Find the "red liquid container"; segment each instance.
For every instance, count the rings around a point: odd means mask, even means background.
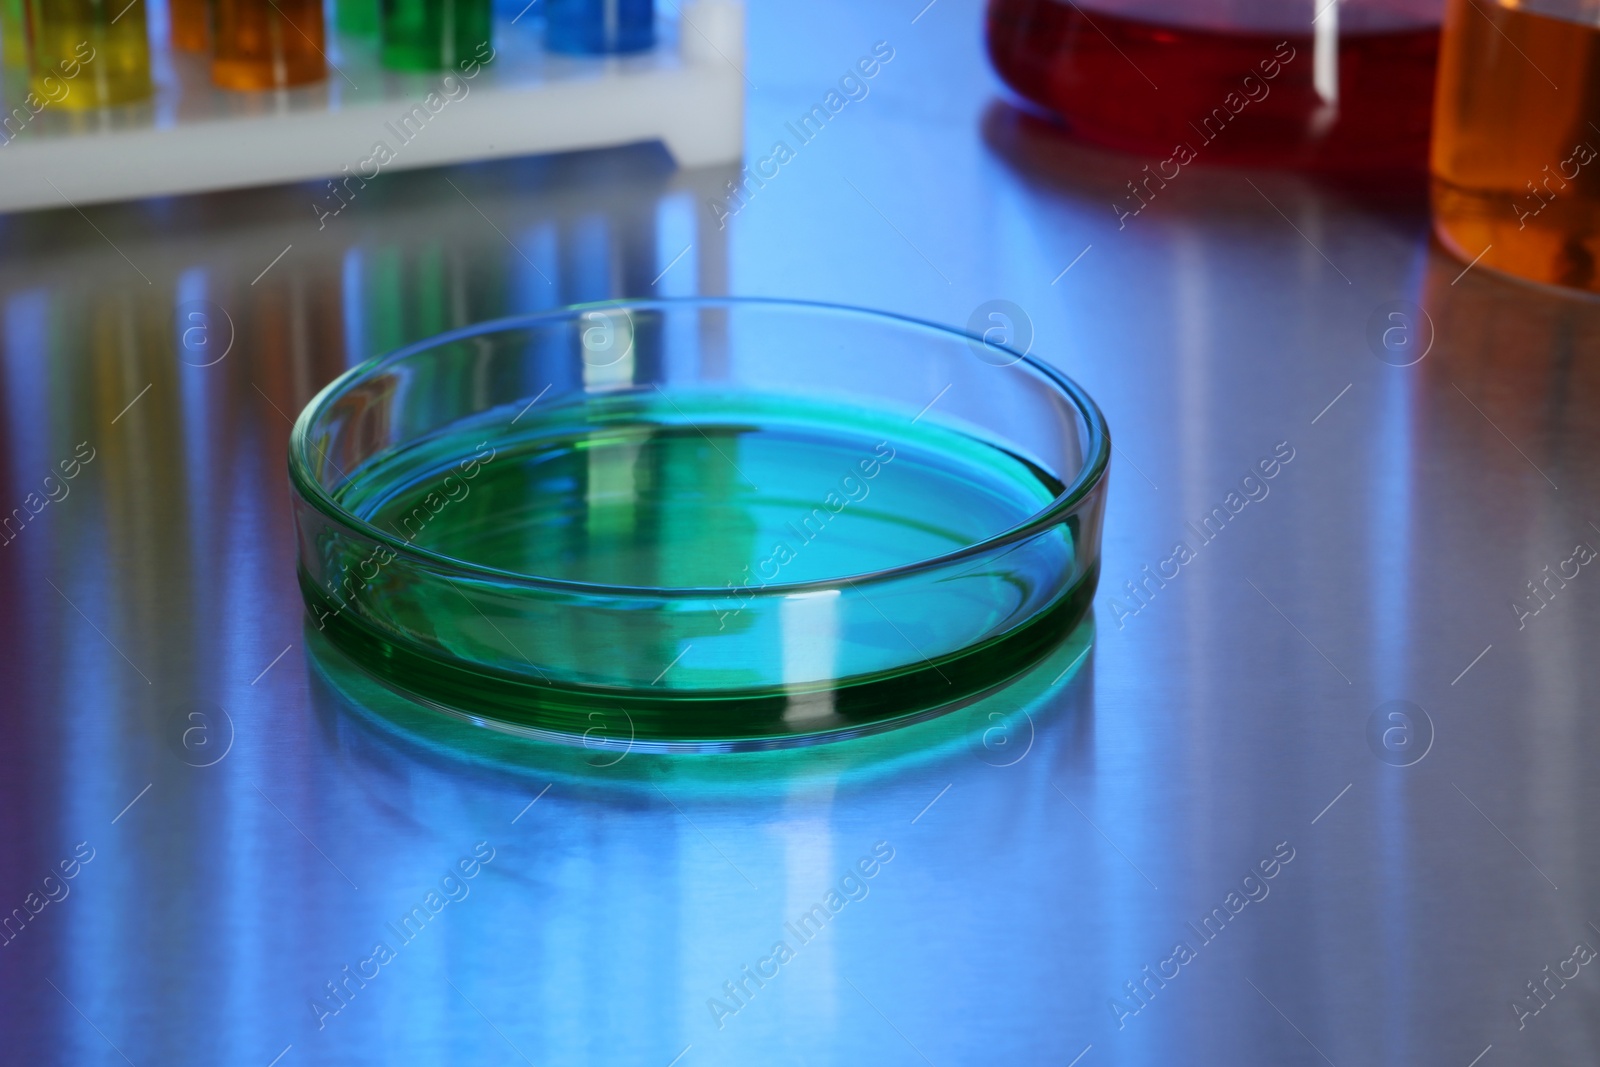
[[[1012,90],[1062,117],[1077,136],[1106,146],[1175,160],[1292,167],[1335,172],[1426,171],[1442,0],[988,0],[987,44],[993,66]]]

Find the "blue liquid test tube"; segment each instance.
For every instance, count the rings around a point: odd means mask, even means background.
[[[649,49],[655,42],[653,0],[545,0],[546,44],[550,51],[566,54],[592,55],[636,52]]]

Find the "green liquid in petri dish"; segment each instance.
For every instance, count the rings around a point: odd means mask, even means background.
[[[725,415],[716,398],[667,400],[647,395],[594,403],[504,430],[483,427],[435,438],[362,473],[342,491],[340,503],[379,528],[441,555],[506,572],[585,583],[651,588],[714,588],[800,583],[863,575],[940,556],[1002,533],[1041,510],[1063,489],[1059,482],[1007,452],[944,428],[776,400],[761,406],[741,397],[736,418]],[[494,452],[466,478],[459,462]]]
[[[333,580],[304,586],[314,611],[343,645],[403,687],[475,714],[586,737],[594,715],[627,715],[629,737],[725,740],[803,736],[814,727],[794,721],[791,677],[834,678],[840,686],[817,730],[858,729],[973,695],[1027,667],[1086,610],[1094,572],[1062,585],[1079,553],[1075,520],[1020,544],[919,578],[866,581],[866,576],[943,557],[1016,528],[1049,506],[1065,486],[1025,458],[939,422],[781,397],[628,391],[561,405],[548,400],[520,415],[502,408],[384,452],[353,471],[335,495],[340,507],[411,546],[499,573],[438,579],[426,563],[374,565],[370,548],[327,542]],[[496,584],[529,577],[638,591],[633,611],[598,605],[587,588],[556,589],[537,599],[493,592]],[[370,614],[431,651],[382,636],[362,621]],[[464,665],[502,657],[506,671]],[[919,653],[907,666],[908,640]]]
[[[1040,365],[974,362],[971,336],[857,309],[713,298],[618,305],[576,307],[457,332],[353,371],[305,410],[290,441],[300,582],[311,627],[384,684],[475,722],[594,748],[711,751],[751,750],[853,738],[950,711],[1007,685],[1069,639],[1089,611],[1098,577],[1109,441],[1097,408],[1077,387]]]

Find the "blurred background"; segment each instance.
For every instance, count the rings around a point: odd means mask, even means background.
[[[1584,152],[1592,8],[1577,2],[1528,29],[1485,0],[1439,6],[1219,7],[1202,19],[1150,4],[897,2],[752,5],[738,74],[745,161],[684,167],[661,142],[383,173],[320,225],[325,180],[0,215],[0,707],[0,1008],[8,1063],[118,1063],[1051,1063],[1495,1064],[1592,1062],[1600,1037],[1600,860],[1591,844],[1600,579],[1588,564],[1600,542],[1598,314],[1582,267],[1593,214]],[[1035,672],[973,708],[875,740],[767,756],[674,759],[521,745],[438,717],[372,684],[316,639],[296,590],[285,455],[291,421],[319,388],[352,363],[468,322],[608,297],[726,293],[834,300],[981,330],[997,324],[1083,384],[1105,409],[1116,445],[1100,594],[1091,620]],[[1461,115],[1482,85],[1534,115],[1547,91],[1573,107],[1539,145],[1502,139],[1472,119],[1476,148],[1429,156],[1435,65],[1453,63],[1449,20],[1470,17],[1473,43],[1528,68],[1504,82],[1460,59]],[[1263,457],[1288,457],[1270,488],[1164,583],[1146,578]],[[791,928],[833,891],[845,899],[819,932]],[[880,69],[849,97],[840,82],[870,56]],[[0,148],[0,182],[29,146],[20,135]],[[818,105],[832,116],[807,139],[794,131]],[[660,40],[689,37],[663,2]],[[69,121],[34,138],[91,137]]]

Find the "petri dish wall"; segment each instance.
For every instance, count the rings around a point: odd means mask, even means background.
[[[1179,168],[1193,161],[1300,167],[1328,171],[1425,171],[1442,0],[1043,0],[988,0],[986,41],[994,67],[1010,88],[1061,117],[1076,135],[1107,146],[1159,157]]]

